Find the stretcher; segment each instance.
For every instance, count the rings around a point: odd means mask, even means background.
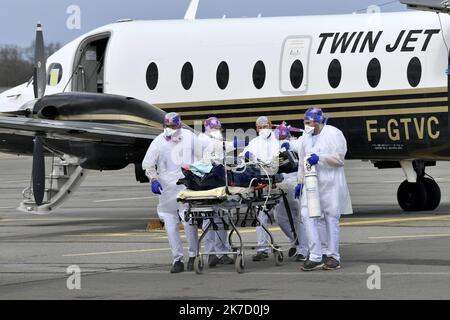
[[[194,269],[197,274],[204,273],[204,256],[214,255],[230,255],[235,257],[235,268],[237,273],[243,273],[245,269],[244,250],[248,249],[271,248],[276,265],[281,265],[283,261],[283,254],[270,231],[260,218],[260,213],[268,214],[283,200],[291,222],[292,230],[296,238],[295,229],[286,196],[287,186],[283,183],[277,182],[274,176],[255,177],[246,188],[227,186],[205,191],[197,191],[185,190],[178,195],[178,201],[186,204],[185,221],[202,226],[204,219],[208,222],[201,235],[198,242],[198,253],[194,263]],[[209,231],[225,230],[229,231],[228,240],[230,247],[230,252],[201,252],[201,244]],[[261,226],[268,236],[269,246],[249,245],[245,246],[238,226],[242,228]],[[238,239],[236,244],[231,241],[235,233]]]

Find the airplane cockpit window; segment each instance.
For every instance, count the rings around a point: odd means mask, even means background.
[[[328,78],[330,86],[334,89],[338,87],[341,81],[342,75],[342,69],[341,64],[338,59],[334,59],[330,64],[328,71]]]
[[[53,63],[49,66],[47,76],[47,85],[52,86],[57,86],[61,81],[63,73],[63,69],[61,64],[57,63]]]
[[[407,75],[409,83],[412,87],[417,87],[419,84],[421,80],[422,72],[422,68],[420,60],[416,57],[413,57],[409,63],[407,71]]]
[[[159,74],[157,65],[153,62],[149,65],[149,66],[146,73],[146,79],[147,85],[150,90],[155,90],[156,87],[158,83]]]
[[[220,89],[223,90],[228,86],[229,78],[229,69],[228,64],[224,61],[222,61],[219,65],[217,71],[216,77],[217,83]]]
[[[304,74],[304,70],[303,65],[301,61],[297,59],[292,64],[290,71],[290,78],[291,84],[294,89],[299,89],[301,86],[303,82]]]
[[[381,77],[381,66],[379,61],[377,58],[373,58],[369,63],[367,70],[367,79],[369,84],[372,88],[376,88],[378,85],[380,81]]]
[[[253,82],[255,86],[258,90],[262,88],[264,85],[266,78],[266,69],[264,64],[263,61],[258,61],[255,65],[253,71]]]
[[[186,62],[183,67],[181,73],[181,81],[182,85],[185,90],[189,90],[191,87],[193,83],[193,80],[194,76],[192,64],[190,62]]]

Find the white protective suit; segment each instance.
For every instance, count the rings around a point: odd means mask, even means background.
[[[207,134],[203,133],[198,136],[198,140],[202,146],[203,154],[202,161],[208,164],[217,163],[222,163],[223,155],[223,142],[213,138]],[[221,230],[213,231],[212,226],[211,226],[205,238],[205,253],[216,252],[229,252],[230,249],[226,230]],[[233,143],[226,142],[226,153],[234,150]],[[219,227],[223,227],[223,222],[219,217],[213,220]],[[211,222],[210,220],[204,220],[202,228],[204,231]],[[220,258],[222,255],[218,255]]]
[[[143,161],[142,166],[150,180],[155,179],[161,183],[163,189],[159,198],[159,203],[157,207],[157,212],[159,217],[164,223],[173,255],[173,262],[178,261],[183,261],[184,256],[183,245],[178,226],[181,220],[183,223],[189,247],[189,257],[193,257],[197,256],[198,235],[196,226],[184,221],[184,215],[185,207],[176,201],[178,193],[185,189],[185,185],[175,185],[179,179],[184,177],[181,170],[182,166],[188,165],[195,162],[201,158],[201,149],[196,135],[190,131],[185,129],[181,129],[180,141],[166,140],[164,133],[158,136],[151,144]]]
[[[322,260],[322,255],[325,254],[340,261],[339,248],[340,232],[339,223],[340,215],[353,214],[351,201],[344,170],[344,161],[347,150],[347,145],[346,140],[342,132],[338,129],[326,124],[318,135],[305,135],[303,142],[299,150],[299,159],[300,164],[312,154],[317,154],[319,157],[319,162],[316,166],[318,176],[319,194],[322,214],[321,218],[309,218],[309,214],[307,204],[306,192],[303,192],[301,200],[301,211],[302,219],[306,225],[311,261],[318,262]],[[325,252],[322,248],[319,231],[321,220],[326,224],[326,240],[327,248]],[[303,183],[304,173],[303,165],[299,165],[299,182]]]
[[[298,199],[295,199],[295,189],[297,185],[297,172],[287,174],[283,173],[284,183],[286,183],[289,191],[286,195],[289,207],[292,215],[296,233],[298,238],[294,237],[284,202],[282,201],[275,207],[274,212],[276,220],[282,230],[291,242],[293,245],[296,240],[298,240],[297,251],[296,253],[308,257],[308,241],[305,226],[300,217],[300,203]],[[291,150],[298,152],[303,138],[297,139],[292,138],[291,140],[284,140],[280,141],[280,146],[287,142],[290,146]]]
[[[280,150],[280,141],[276,138],[273,132],[270,137],[266,139],[260,136],[257,137],[251,140],[248,146],[244,150],[241,156],[244,156],[246,152],[252,153],[254,157],[260,160],[265,163],[271,163],[271,166],[269,174],[276,173],[278,169],[278,158]],[[270,249],[269,241],[269,237],[261,226],[257,226],[256,230],[258,246],[259,247],[256,251],[269,253]],[[263,224],[267,226],[269,222],[269,218],[268,213],[261,211],[258,217]],[[264,174],[263,170],[260,174]]]

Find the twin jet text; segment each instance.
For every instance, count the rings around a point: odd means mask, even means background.
[[[355,53],[374,52],[383,41],[379,41],[383,38],[383,31],[374,32],[374,31],[363,31],[359,32],[354,32],[322,33],[319,35],[320,43],[317,54],[321,54],[329,50],[329,54],[342,53]],[[394,41],[384,46],[383,50],[389,53],[396,52],[413,52],[419,50],[426,51],[433,37],[438,35],[441,31],[440,29],[432,29],[422,30],[419,29],[415,30],[401,30]]]

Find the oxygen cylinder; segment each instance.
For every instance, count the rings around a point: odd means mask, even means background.
[[[305,158],[304,165],[304,191],[306,194],[308,210],[310,218],[319,218],[321,215],[321,211],[319,194],[319,190],[317,172],[315,166],[311,166],[307,161],[307,158]]]

